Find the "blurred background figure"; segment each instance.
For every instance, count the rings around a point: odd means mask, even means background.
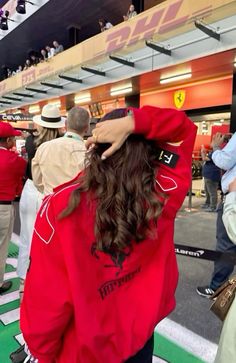
[[[221,171],[214,163],[211,158],[213,151],[212,151],[208,153],[203,145],[202,144],[201,151],[201,155],[202,159],[204,162],[202,170],[202,175],[204,178],[205,190],[206,196],[206,200],[202,207],[205,211],[210,212],[216,212],[217,203],[218,199],[218,190],[221,177]]]
[[[217,207],[216,234],[216,251],[225,252],[236,253],[236,246],[231,240],[228,235],[222,219],[224,204],[224,200],[229,191],[229,186],[236,176],[236,132],[231,138],[227,137],[228,140],[226,144],[225,134],[217,133],[213,136],[211,145],[213,149],[212,158],[213,162],[221,169],[225,171],[221,179],[222,198]],[[219,259],[214,262],[214,269],[211,280],[209,285],[197,287],[196,291],[201,296],[208,298],[227,280],[234,270],[234,264],[230,261],[226,261]]]
[[[21,223],[20,238],[19,255],[18,260],[17,273],[21,280],[20,291],[20,297],[23,293],[25,276],[28,267],[29,259],[29,252],[32,236],[34,224],[37,212],[41,204],[43,196],[33,184],[31,168],[32,160],[34,158],[36,151],[40,145],[47,141],[60,137],[59,129],[65,126],[65,120],[61,118],[59,109],[53,105],[45,105],[42,110],[42,114],[33,118],[35,124],[37,129],[35,133],[28,136],[25,145],[28,156],[27,172],[26,173],[27,180],[25,184],[20,202],[20,217]],[[43,122],[43,118],[48,120]]]
[[[19,65],[16,71],[16,73],[20,73],[23,69],[22,65]]]
[[[26,165],[26,161],[16,153],[10,150],[15,146],[15,137],[21,135],[21,132],[16,130],[8,123],[0,122],[0,295],[10,289],[12,285],[11,281],[4,282],[4,275],[9,243],[13,231],[14,217],[14,210],[13,201],[15,197],[20,195],[23,185],[23,178],[25,174]]]
[[[123,16],[124,20],[125,21],[130,19],[137,15],[137,13],[133,4],[131,4],[126,15]]]
[[[110,22],[105,19],[101,18],[100,20],[99,18],[98,24],[99,22],[101,32],[102,32],[109,29],[113,27],[113,26]]]
[[[55,48],[51,47],[47,45],[45,48],[47,52],[47,57],[48,59],[52,58],[55,54]]]
[[[86,149],[83,139],[84,135],[88,132],[90,119],[88,111],[80,107],[74,107],[69,111],[66,123],[66,132],[64,136],[44,143],[38,148],[34,158],[32,161],[32,175],[34,184],[39,191],[45,195],[52,193],[54,188],[61,184],[67,182],[76,177],[79,172],[84,168],[84,161]]]
[[[41,55],[41,62],[43,62],[47,60],[48,58],[47,53],[45,49],[42,49],[40,53]]]
[[[235,322],[236,310],[236,297],[234,300],[226,316],[221,334],[217,353],[215,363],[236,362],[236,326]],[[232,242],[236,244],[236,188],[236,178],[229,185],[229,192],[226,196],[225,199],[223,217],[223,221],[228,234]]]
[[[55,55],[64,51],[64,49],[63,45],[59,44],[57,41],[53,41],[53,45],[55,50],[54,49],[54,53]]]
[[[26,70],[31,67],[31,61],[28,59],[27,58],[24,66],[24,70]]]

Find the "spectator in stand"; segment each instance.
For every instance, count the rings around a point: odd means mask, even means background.
[[[37,211],[40,207],[43,195],[37,190],[33,183],[31,169],[32,160],[35,155],[37,148],[42,144],[47,141],[60,137],[59,129],[65,126],[65,121],[61,118],[59,109],[52,105],[47,105],[43,107],[41,116],[36,116],[32,119],[36,125],[37,130],[35,134],[30,135],[26,140],[26,149],[28,154],[27,175],[27,180],[25,184],[20,202],[20,218],[23,223],[21,222],[19,255],[18,260],[17,273],[21,280],[20,291],[20,297],[23,292],[25,276],[28,266],[29,256],[29,252],[35,219]]]
[[[124,20],[126,21],[132,18],[137,15],[137,13],[133,4],[131,4],[128,11],[126,15],[123,16]]]
[[[19,65],[16,71],[16,73],[18,73],[22,72],[23,68],[22,65]]]
[[[34,66],[38,64],[39,63],[39,59],[35,54],[31,54],[30,59],[31,65],[35,65]]]
[[[60,44],[56,41],[54,41],[53,44],[55,51],[54,50],[55,55],[60,53],[64,51],[64,49],[63,45]]]
[[[7,78],[11,77],[12,73],[11,69],[9,68],[7,68]]]
[[[26,70],[31,67],[31,61],[28,59],[27,58],[24,66],[24,70]]]
[[[40,53],[41,53],[41,62],[47,61],[48,57],[47,53],[45,49],[42,49]]]
[[[55,48],[52,47],[51,49],[51,47],[47,45],[45,48],[47,52],[47,57],[48,59],[52,58],[55,54]]]
[[[32,175],[34,184],[39,191],[45,195],[52,193],[55,187],[72,179],[84,168],[84,161],[86,149],[83,139],[84,135],[88,132],[89,126],[89,114],[85,109],[78,107],[74,107],[69,111],[66,123],[66,132],[64,136],[42,144],[38,149],[32,162]]]
[[[108,21],[104,19],[99,19],[98,24],[99,22],[101,32],[102,32],[109,29],[113,27],[113,25]]]
[[[7,255],[8,251],[8,247],[13,229],[14,217],[14,208],[12,203],[16,196],[20,196],[23,185],[23,178],[25,174],[26,165],[26,161],[14,152],[9,150],[15,146],[15,137],[21,135],[21,132],[16,130],[8,123],[0,122],[0,295],[10,289],[12,285],[11,281],[4,282],[4,274]]]

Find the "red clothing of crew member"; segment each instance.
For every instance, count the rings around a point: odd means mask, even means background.
[[[25,175],[26,165],[27,164],[25,160],[14,152],[9,150],[5,148],[0,147],[0,201],[10,201],[14,200],[16,196],[21,194],[22,189],[23,185],[23,176]]]
[[[0,122],[0,294],[4,293],[10,289],[12,285],[11,281],[4,282],[4,275],[9,243],[13,229],[14,217],[14,207],[12,203],[16,196],[21,193],[23,179],[26,169],[26,161],[15,153],[9,150],[15,145],[15,136],[21,135],[21,132],[17,131],[9,124],[4,122]]]
[[[46,198],[38,214],[33,238],[31,254],[31,265],[27,276],[25,293],[21,310],[21,328],[25,339],[33,356],[41,363],[122,363],[142,348],[152,334],[156,325],[175,308],[175,290],[177,285],[178,273],[173,241],[174,225],[174,218],[184,199],[189,188],[191,177],[192,150],[197,129],[184,113],[173,110],[147,106],[140,109],[133,109],[135,121],[135,133],[144,135],[148,139],[156,139],[160,148],[159,158],[160,162],[156,177],[157,188],[168,196],[161,216],[158,221],[158,237],[147,239],[139,244],[133,243],[133,251],[125,260],[121,270],[106,253],[94,251],[94,230],[96,207],[95,201],[91,207],[87,204],[86,195],[82,192],[80,203],[74,212],[68,217],[58,221],[57,216],[67,206],[70,194],[78,185],[68,183],[56,189],[54,194]]]

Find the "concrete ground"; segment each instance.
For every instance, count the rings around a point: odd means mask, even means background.
[[[221,323],[209,309],[211,302],[207,299],[199,296],[196,292],[196,286],[207,285],[210,281],[213,269],[213,262],[209,261],[196,259],[183,256],[178,256],[179,276],[179,283],[176,296],[177,300],[177,307],[170,317],[171,319],[212,342],[218,343],[221,327]],[[200,248],[215,249],[216,221],[216,213],[208,213],[203,211],[199,206],[205,202],[203,197],[198,198],[192,197],[192,208],[189,212],[185,209],[189,204],[189,198],[187,197],[181,210],[178,214],[175,225],[175,242]]]

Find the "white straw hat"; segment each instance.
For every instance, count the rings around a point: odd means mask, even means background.
[[[43,127],[50,128],[61,128],[65,126],[65,118],[60,116],[60,111],[58,107],[54,105],[53,105],[48,104],[43,107],[41,115],[38,115],[33,117],[33,122]]]

